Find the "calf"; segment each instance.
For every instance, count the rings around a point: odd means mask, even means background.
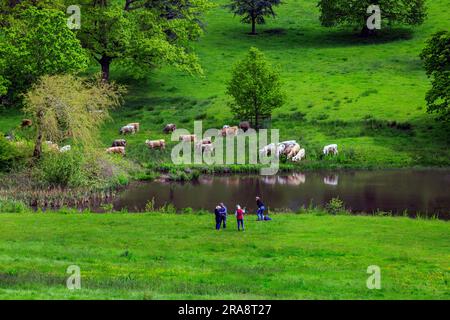
[[[112,147],[126,147],[127,142],[125,142],[127,141],[123,139],[119,139],[114,141],[113,140]]]
[[[118,154],[125,155],[125,147],[110,147],[112,148],[107,148],[106,151],[108,154]]]
[[[324,155],[330,155],[328,154],[337,155],[338,153],[338,145],[336,144],[332,144],[324,147],[323,150]]]
[[[166,143],[165,145],[165,140],[161,139],[159,140],[146,140],[146,142],[145,142],[149,149],[165,149]]]
[[[179,141],[186,142],[195,142],[197,140],[196,135],[180,135],[179,140]]]
[[[125,134],[132,133],[130,134],[135,134],[136,131],[134,126],[125,126],[121,128],[119,132],[124,135]]]
[[[170,133],[174,132],[176,129],[176,125],[174,124],[168,124],[164,127],[163,132],[167,134]]]

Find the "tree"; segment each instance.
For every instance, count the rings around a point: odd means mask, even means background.
[[[201,15],[211,6],[207,0],[81,0],[82,8],[82,28],[76,32],[84,47],[88,49],[93,59],[97,61],[101,67],[103,80],[108,81],[110,74],[110,66],[113,61],[117,61],[133,71],[134,75],[143,75],[153,68],[166,64],[174,66],[179,69],[191,73],[202,73],[197,57],[190,48],[190,42],[199,38],[203,32],[200,21]]]
[[[253,25],[252,28],[251,34],[256,36],[256,24],[265,24],[265,16],[271,16],[275,18],[276,14],[273,7],[282,4],[282,0],[231,0],[232,2],[226,6],[234,15],[238,15],[242,16],[241,22]]]
[[[430,40],[427,41],[427,45],[421,54],[421,58],[424,62],[425,69],[428,77],[432,78],[432,88],[427,92],[426,99],[428,107],[428,112],[432,113],[434,112],[440,114],[440,119],[449,121],[450,117],[450,109],[449,105],[450,99],[450,32],[446,31],[442,31],[433,35]]]
[[[285,98],[280,78],[278,71],[274,70],[265,57],[263,53],[256,48],[252,47],[246,57],[241,61],[236,64],[232,72],[232,78],[227,84],[227,93],[234,99],[230,106],[235,116],[241,119],[250,120],[255,127],[259,129],[260,120],[271,116],[272,110],[283,105]]]
[[[109,109],[120,105],[123,89],[101,81],[95,82],[87,82],[71,75],[63,75],[49,76],[45,75],[26,93],[24,113],[31,117],[36,125],[36,139],[34,153],[34,157],[39,158],[42,152],[42,141],[47,140],[58,142],[71,137],[75,144],[86,146],[94,146],[99,127],[109,118]]]
[[[366,12],[370,5],[379,5],[381,12],[381,16],[383,20],[389,23],[397,23],[411,25],[418,25],[422,24],[426,16],[425,0],[379,0],[375,1],[371,0],[319,0],[318,6],[321,12],[320,20],[322,25],[326,27],[333,27],[342,24],[348,24],[357,26],[362,29],[361,33],[366,36],[374,33],[375,30],[369,30],[367,27],[367,20],[371,14]]]
[[[67,27],[66,18],[62,12],[54,9],[40,9],[30,6],[14,13],[14,17],[8,20],[7,24],[0,32],[0,39],[2,43],[0,50],[0,95],[5,94],[8,89],[13,99],[26,90],[42,75],[51,75],[79,71],[87,66],[87,55],[73,32]]]

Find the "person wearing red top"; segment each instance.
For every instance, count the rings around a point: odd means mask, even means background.
[[[244,231],[244,220],[245,209],[242,209],[239,204],[238,206],[237,204],[236,208],[235,215],[237,219],[238,232],[239,231],[241,226],[243,231]]]

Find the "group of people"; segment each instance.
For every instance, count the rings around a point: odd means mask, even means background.
[[[224,230],[226,228],[226,224],[228,213],[227,207],[223,203],[219,203],[221,204],[217,205],[214,211],[215,215],[216,225],[216,230],[220,230],[221,226]],[[244,216],[246,213],[246,207],[242,208],[239,204],[236,207],[235,214],[237,221],[237,225],[238,231],[244,231]],[[256,197],[257,213],[257,221],[272,220],[269,217],[264,215],[265,206],[260,197]]]

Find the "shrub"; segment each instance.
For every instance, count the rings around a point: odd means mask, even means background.
[[[333,198],[326,204],[325,209],[327,213],[335,215],[340,214],[347,214],[349,213],[345,210],[345,206],[343,201],[338,198]]]
[[[18,167],[24,164],[27,157],[28,151],[28,145],[22,142],[16,143],[12,143],[6,139],[2,133],[0,133],[0,171],[9,171]]]
[[[74,151],[64,153],[54,152],[49,152],[44,155],[34,170],[34,176],[41,183],[52,186],[60,186],[64,187],[81,185],[84,178],[82,170],[82,159],[81,154]]]
[[[22,213],[27,212],[29,211],[29,207],[23,202],[22,201],[5,198],[0,198],[0,213]]]

